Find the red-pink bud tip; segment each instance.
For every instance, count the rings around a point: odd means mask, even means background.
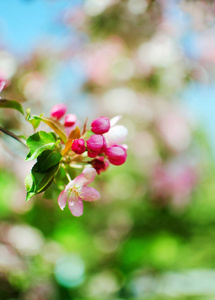
[[[107,155],[108,159],[109,160],[111,164],[116,165],[123,165],[121,164],[125,163],[127,156],[126,149],[121,146],[117,145],[107,148],[106,152],[104,153]]]
[[[58,119],[58,120],[65,114],[67,110],[67,106],[65,104],[59,103],[61,104],[58,104],[52,107],[51,112],[52,113],[50,113],[52,117]]]
[[[91,161],[91,164],[95,169],[98,175],[100,175],[100,173],[104,171],[108,168],[109,164],[107,160],[104,160],[104,157],[99,157]]]
[[[77,139],[75,140],[74,140],[72,145],[72,149],[76,154],[80,154],[84,153],[86,149],[85,145],[85,141],[82,139]]]
[[[77,119],[76,115],[72,114],[69,114],[65,116],[64,125],[66,127],[70,127],[74,125],[77,121]]]
[[[96,119],[92,122],[91,127],[92,132],[94,132],[96,134],[103,134],[109,131],[110,127],[110,120],[106,117],[101,117]]]

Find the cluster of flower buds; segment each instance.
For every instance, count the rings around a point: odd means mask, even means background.
[[[81,135],[77,118],[74,114],[67,114],[64,119],[64,127],[68,137],[68,141],[62,151],[63,159],[63,163],[68,163],[72,166],[80,165],[85,168],[83,172],[66,186],[65,190],[61,192],[58,201],[60,208],[63,209],[68,199],[69,207],[73,215],[80,216],[83,212],[83,204],[82,200],[90,201],[99,199],[99,193],[92,188],[87,187],[85,186],[94,180],[96,172],[99,174],[103,171],[105,171],[110,164],[117,165],[121,165],[125,163],[127,156],[127,146],[122,144],[126,137],[127,133],[126,127],[117,124],[117,123],[121,117],[117,116],[111,120],[105,116],[95,119],[91,124],[91,129],[86,131],[86,123]],[[56,104],[51,111],[51,117],[60,120],[65,114],[68,108],[63,104]]]

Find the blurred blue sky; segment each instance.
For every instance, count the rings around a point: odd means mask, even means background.
[[[63,35],[64,28],[59,25],[57,27],[57,19],[59,18],[60,12],[68,8],[81,3],[81,0],[63,0],[57,1],[35,0],[2,0],[0,3],[0,19],[1,37],[3,37],[3,43],[12,51],[21,54],[25,53],[33,48],[41,38],[48,34],[51,35],[59,36]]]

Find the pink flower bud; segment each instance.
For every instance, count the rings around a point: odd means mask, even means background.
[[[81,154],[85,152],[86,148],[85,145],[85,141],[82,139],[75,139],[73,142],[72,146],[72,150],[77,154]]]
[[[52,107],[51,112],[51,116],[59,120],[62,116],[66,113],[67,107],[65,104],[59,103],[61,104],[58,104]]]
[[[126,148],[125,150],[122,146],[114,145],[114,146],[107,148],[105,154],[107,155],[108,159],[109,160],[111,164],[116,165],[123,165],[121,164],[125,163],[127,157]]]
[[[96,119],[92,122],[91,126],[91,130],[96,134],[103,134],[109,131],[110,127],[110,120],[106,117],[101,117]]]
[[[109,164],[107,160],[104,160],[104,157],[99,157],[91,161],[91,164],[95,169],[98,175],[100,175],[100,172],[104,171],[108,168]]]
[[[87,141],[88,154],[89,153],[93,156],[87,155],[90,157],[95,157],[99,154],[105,152],[105,151],[107,147],[105,139],[102,135],[100,135],[94,134],[96,135],[92,135]]]
[[[77,121],[77,119],[76,115],[72,114],[69,114],[65,116],[64,125],[65,127],[69,127],[74,125]]]

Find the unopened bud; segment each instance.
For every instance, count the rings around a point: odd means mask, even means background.
[[[111,164],[116,165],[123,165],[121,164],[125,163],[127,156],[126,149],[125,149],[121,146],[116,145],[108,148],[107,149],[105,153],[107,155],[108,159],[109,160]]]
[[[105,152],[105,151],[107,147],[105,139],[102,135],[100,135],[94,134],[96,135],[92,135],[87,141],[87,144],[88,152],[93,155],[91,156],[89,154],[89,157],[96,157],[99,154]]]
[[[96,119],[92,122],[91,127],[92,132],[94,132],[96,134],[103,134],[109,131],[110,127],[110,120],[106,117],[101,117]]]
[[[65,116],[64,125],[65,127],[69,127],[74,125],[77,121],[77,119],[76,115],[72,114],[69,114]]]
[[[52,107],[51,112],[51,116],[54,118],[58,119],[58,120],[66,113],[67,107],[65,104],[59,103],[61,104],[58,104]]]
[[[73,142],[72,146],[72,150],[77,154],[81,154],[85,152],[86,148],[85,145],[85,141],[82,139],[75,139]]]

